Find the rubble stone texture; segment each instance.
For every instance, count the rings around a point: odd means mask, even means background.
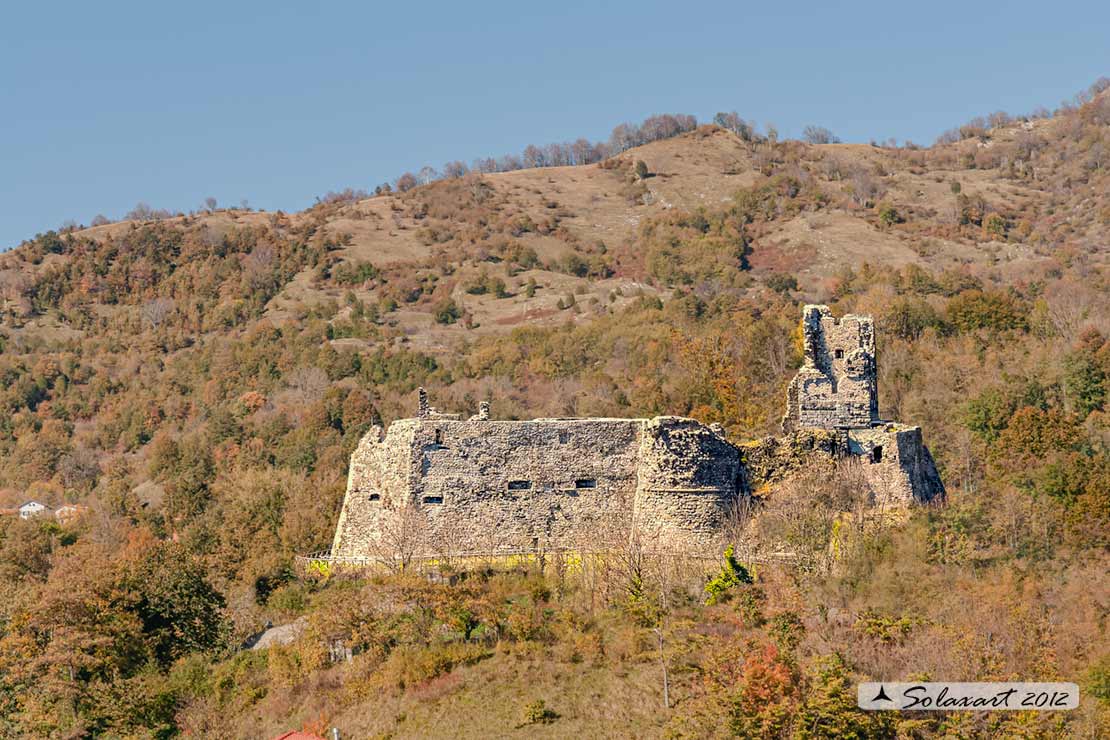
[[[388,560],[405,557],[514,553],[561,548],[588,550],[620,533],[682,546],[712,540],[732,508],[748,496],[763,494],[793,471],[815,460],[858,460],[881,503],[899,505],[942,497],[944,489],[918,428],[879,420],[873,323],[870,317],[846,316],[837,321],[823,305],[804,307],[805,361],[789,388],[783,436],[737,446],[728,441],[719,425],[707,426],[691,419],[669,416],[646,419],[543,419],[516,421],[491,419],[488,403],[469,419],[436,411],[421,388],[416,417],[393,422],[387,430],[374,426],[352,454],[347,491],[331,551],[336,560]]]
[[[783,430],[785,434],[800,428],[852,428],[867,427],[879,421],[874,325],[870,316],[847,315],[840,319],[834,318],[825,306],[806,305],[803,311],[803,365],[788,387],[787,410],[783,420]]]

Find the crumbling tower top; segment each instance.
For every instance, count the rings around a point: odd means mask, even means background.
[[[460,418],[458,414],[448,414],[442,413],[435,407],[429,405],[428,394],[425,388],[421,387],[418,390],[418,402],[416,418],[426,420],[456,420]]]
[[[805,305],[802,322],[804,362],[788,388],[787,409],[783,419],[783,430],[788,433],[800,428],[854,428],[869,427],[878,420],[877,372],[875,358],[875,338],[873,321],[870,316],[847,315],[839,319],[834,318],[826,305]]]

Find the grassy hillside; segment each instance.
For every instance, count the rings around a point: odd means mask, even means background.
[[[1047,119],[972,126],[929,149],[744,139],[713,125],[631,149],[596,164],[468,175],[366,199],[331,199],[299,214],[228,210],[46,233],[0,257],[0,505],[83,503],[89,511],[74,521],[0,519],[0,734],[19,736],[267,736],[291,727],[339,725],[350,736],[604,735],[611,736],[1096,736],[1107,729],[1110,665],[1106,636],[1110,471],[1107,448],[1110,305],[1110,92]],[[415,387],[427,386],[437,407],[471,414],[486,399],[496,417],[683,414],[722,424],[737,442],[775,432],[798,356],[797,321],[805,301],[877,317],[882,415],[922,426],[950,493],[947,507],[916,512],[902,527],[837,524],[860,493],[849,471],[804,475],[765,497],[761,533],[809,556],[804,567],[755,566],[753,583],[733,582],[719,603],[706,604],[705,571],[721,567],[714,552],[694,566],[628,552],[608,562],[450,568],[451,587],[401,573],[358,580],[301,578],[292,557],[329,546],[352,449],[371,424],[412,414]],[[1086,691],[1080,711],[1066,714],[883,718],[852,711],[853,680],[910,677],[1079,681]],[[246,636],[304,616],[309,627],[294,645],[240,653]],[[357,652],[351,662],[329,663],[326,644],[336,637]]]

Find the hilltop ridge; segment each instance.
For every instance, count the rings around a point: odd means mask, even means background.
[[[69,245],[106,243],[143,228],[169,229],[215,242],[238,230],[259,229],[280,240],[305,238],[328,245],[321,264],[302,265],[268,301],[264,313],[270,320],[284,320],[350,294],[366,304],[390,306],[388,323],[430,350],[445,350],[464,324],[481,333],[564,320],[560,302],[625,305],[627,295],[659,294],[720,278],[711,265],[676,271],[666,248],[651,242],[654,234],[692,231],[678,213],[736,220],[736,197],[744,197],[748,211],[706,258],[722,269],[740,268],[750,285],[729,288],[745,295],[775,276],[791,276],[808,299],[826,300],[839,270],[861,264],[963,271],[1005,282],[1048,263],[1057,248],[1077,249],[1091,259],[1104,259],[1107,203],[1104,168],[1091,170],[1066,150],[1084,146],[1084,126],[1105,126],[1106,91],[1079,110],[1053,118],[1010,123],[952,143],[912,149],[849,144],[749,141],[713,124],[630,149],[598,164],[527,169],[441,180],[401,193],[319,204],[300,213],[222,210],[149,222],[123,221],[52,236],[46,250],[32,241],[0,258],[0,278],[11,293],[66,264]],[[433,316],[451,301],[463,322],[436,323]],[[374,277],[340,283],[331,276],[349,269]],[[634,173],[638,161],[648,168],[643,178]]]

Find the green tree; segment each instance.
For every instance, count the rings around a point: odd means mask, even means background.
[[[1107,371],[1110,366],[1110,346],[1096,329],[1089,329],[1080,338],[1077,347],[1064,357],[1064,384],[1068,396],[1072,401],[1075,412],[1085,419],[1092,411],[1103,410],[1107,396]]]
[[[897,223],[901,223],[905,220],[892,204],[887,203],[881,205],[879,209],[879,219],[881,224],[885,227],[889,227]]]
[[[134,595],[134,605],[130,610],[139,618],[145,641],[155,658],[164,668],[179,658],[192,652],[219,650],[225,643],[224,598],[209,581],[201,563],[180,544],[171,542],[157,542],[133,552],[122,584]]]
[[[874,738],[892,738],[896,736],[894,724],[886,712],[864,712],[857,707],[855,685],[845,662],[840,655],[835,654],[818,659],[810,679],[810,688],[794,725],[794,737],[798,739],[823,738],[842,740],[870,740]]]
[[[212,496],[209,487],[216,473],[208,439],[203,434],[196,433],[178,441],[163,436],[155,445],[152,454],[151,473],[162,480],[165,491],[165,509],[170,519],[179,524],[186,523],[204,511]]]

